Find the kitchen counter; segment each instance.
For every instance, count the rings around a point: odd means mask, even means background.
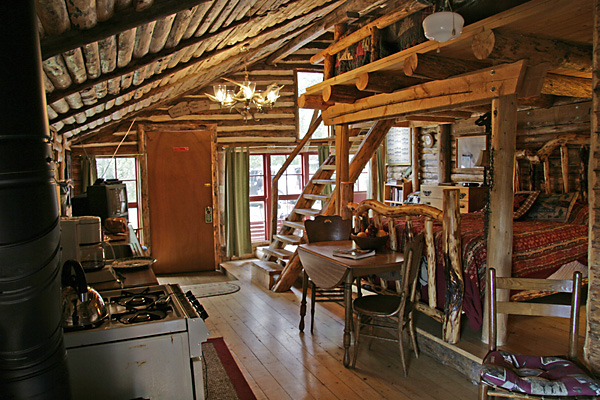
[[[126,269],[114,269],[114,275],[110,266],[105,266],[104,268],[98,271],[90,272],[86,272],[86,276],[89,286],[99,291],[146,286],[157,285],[158,283],[157,279],[151,267]]]

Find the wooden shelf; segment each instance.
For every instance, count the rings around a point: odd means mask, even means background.
[[[405,181],[394,184],[388,183],[384,184],[384,203],[392,205],[402,205],[412,191],[412,181]]]

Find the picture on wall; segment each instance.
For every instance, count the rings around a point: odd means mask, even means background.
[[[411,165],[411,139],[410,128],[398,127],[393,127],[388,131],[386,139],[387,159],[387,165]]]
[[[487,137],[483,135],[481,136],[469,136],[457,138],[456,143],[457,158],[456,163],[457,168],[484,168],[476,165],[482,152],[486,149],[487,142],[486,144]]]

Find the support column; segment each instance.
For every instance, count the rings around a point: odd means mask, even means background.
[[[451,181],[451,142],[450,137],[451,129],[451,125],[447,124],[439,125],[438,146],[438,183],[446,183]]]
[[[420,191],[420,183],[419,174],[420,168],[419,164],[420,156],[419,140],[421,132],[421,128],[411,128],[412,140],[412,183],[413,191]]]
[[[495,268],[499,277],[511,277],[512,263],[513,223],[513,176],[505,171],[513,171],[516,147],[517,113],[516,95],[509,95],[492,100],[492,131],[491,154],[492,178],[490,197],[489,230],[487,234],[487,266]],[[497,325],[499,345],[506,343],[506,315],[499,315]],[[488,341],[487,321],[488,313],[484,311],[484,324],[483,335],[484,341]],[[508,291],[498,291],[498,301],[507,300],[509,295]],[[485,300],[487,310],[487,296]]]
[[[336,133],[335,138],[336,142],[336,212],[337,215],[342,215],[343,208],[345,207],[350,199],[344,198],[342,192],[342,182],[349,182],[349,132],[348,125],[339,125],[335,127]]]
[[[600,316],[598,312],[600,301],[600,287],[599,283],[600,263],[600,225],[596,222],[600,216],[600,117],[600,100],[598,95],[600,88],[600,0],[594,0],[593,57],[592,91],[591,132],[589,164],[588,172],[589,190],[589,219],[590,223],[589,236],[589,251],[588,256],[589,276],[588,302],[586,307],[587,317],[587,323],[584,347],[584,360],[596,375],[600,371]]]

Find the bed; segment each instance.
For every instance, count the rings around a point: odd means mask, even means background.
[[[541,195],[537,192],[524,192],[515,194],[515,219],[513,223],[513,258],[512,277],[548,278],[565,266],[571,267],[576,266],[583,267],[587,265],[588,242],[588,206],[586,202],[578,202],[576,194],[558,195]],[[467,317],[471,328],[477,330],[481,328],[483,321],[483,312],[487,250],[484,231],[484,211],[466,214],[461,214],[460,222],[462,263],[464,286],[463,311]],[[434,226],[436,257],[437,304],[444,304],[446,287],[442,259],[442,225],[437,221]],[[517,214],[517,206],[521,207],[522,203],[516,201],[519,194],[531,200],[525,213]],[[424,228],[424,218],[414,218],[412,221],[415,234]],[[402,237],[405,231],[403,222],[397,222],[396,229],[398,237]],[[422,283],[425,285],[426,272]],[[426,294],[426,285],[423,289]]]

